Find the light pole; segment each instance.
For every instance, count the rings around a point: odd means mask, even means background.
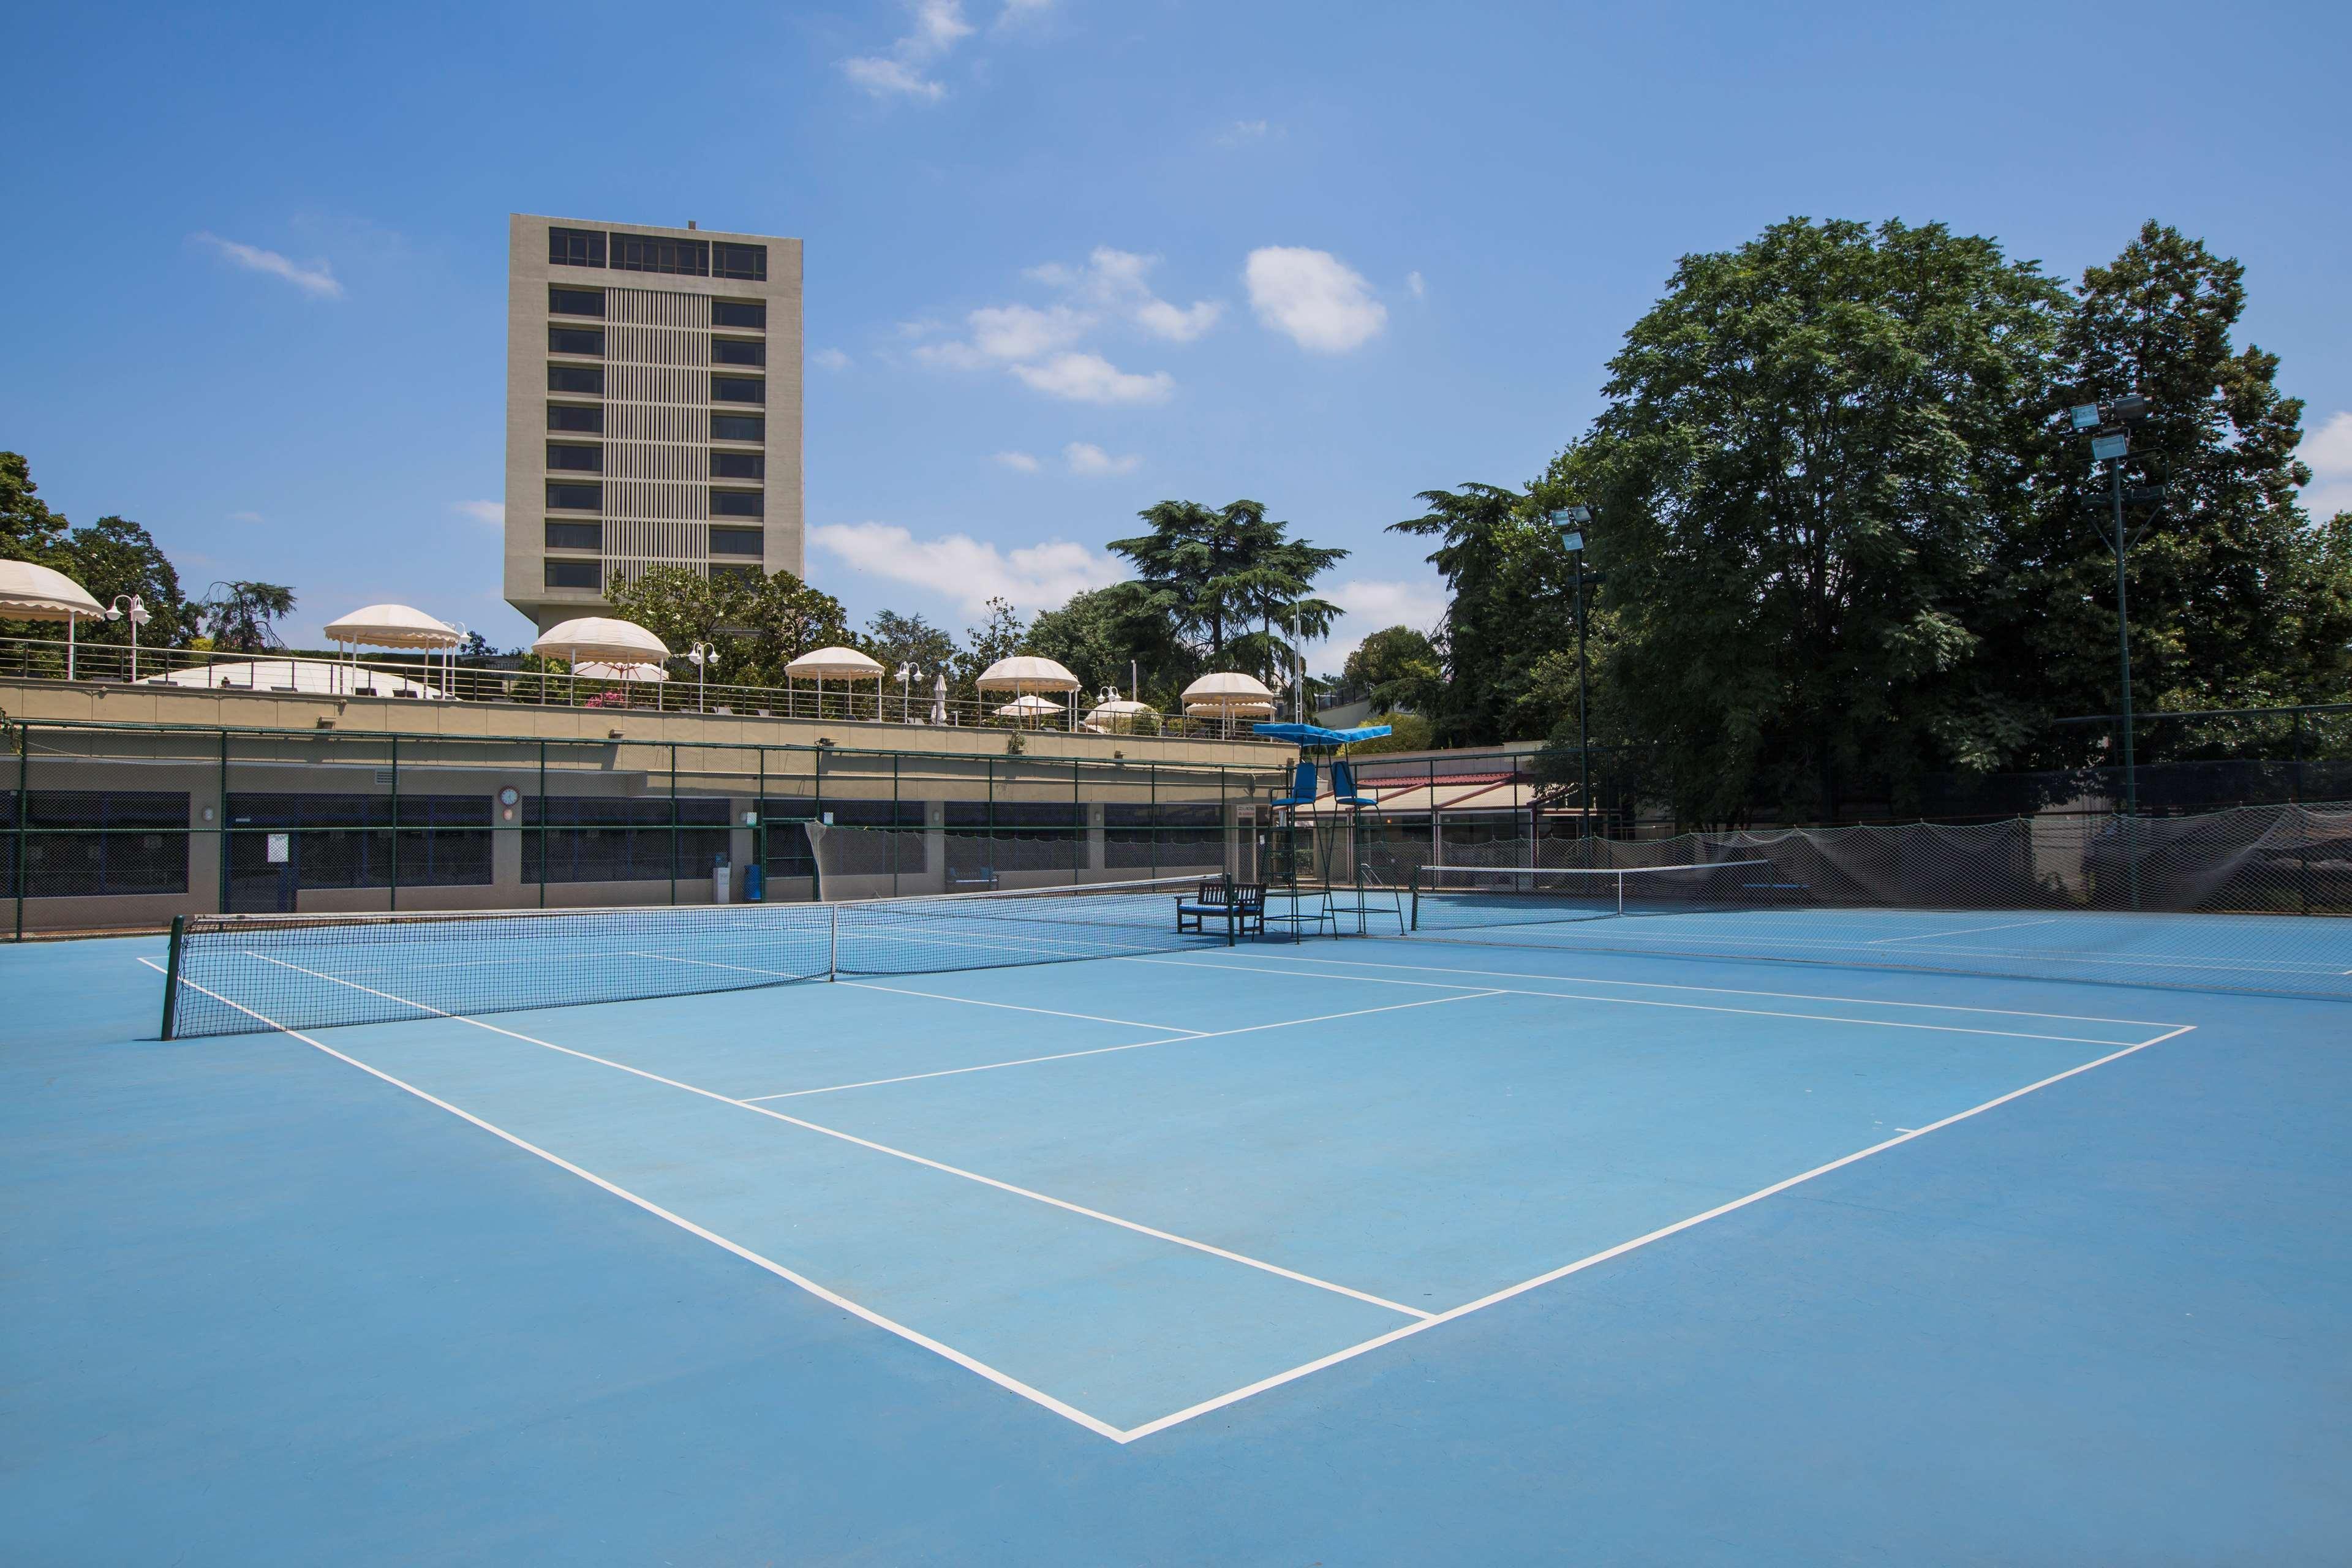
[[[897,673],[901,683],[902,694],[901,723],[910,722],[911,710],[911,681],[919,678],[920,670],[913,661],[909,660],[899,667]]]
[[[135,682],[137,679],[138,633],[140,627],[149,623],[152,616],[135,594],[116,595],[108,607],[106,616],[110,622],[124,619],[123,602],[127,600],[131,638],[131,679]]]
[[[1583,563],[1585,547],[1582,530],[1593,521],[1593,510],[1589,505],[1578,504],[1549,513],[1548,522],[1559,533],[1563,548],[1573,556],[1579,679],[1580,837],[1591,836],[1591,808],[1589,760],[1588,671],[1584,587],[1589,583],[1597,584],[1604,580],[1606,573],[1587,573]]]
[[[719,650],[711,645],[697,640],[687,653],[686,658],[698,668],[698,713],[705,711],[706,679],[708,668],[719,661]]]
[[[2115,556],[2125,811],[2126,817],[2137,817],[2137,788],[2126,563],[2129,549],[2145,534],[2163,497],[2162,485],[2126,487],[2123,468],[2129,451],[2128,426],[2148,416],[2152,410],[2146,397],[2131,393],[2105,404],[2085,404],[2069,408],[2072,427],[2091,433],[2093,462],[2107,464],[2109,496],[2087,503],[2104,541],[2108,543]],[[2126,501],[2151,505],[2148,517],[2135,526],[2126,524]]]

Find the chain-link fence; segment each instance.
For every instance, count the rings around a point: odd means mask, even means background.
[[[621,740],[520,739],[36,724],[17,727],[0,771],[0,885],[12,933],[158,929],[178,913],[332,913],[801,900],[1114,879],[1223,864],[1223,842],[1249,801],[1271,798],[1282,777],[1278,767]],[[831,887],[822,886],[808,830],[826,823],[874,837]]]

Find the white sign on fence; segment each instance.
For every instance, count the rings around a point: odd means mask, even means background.
[[[267,837],[267,862],[272,864],[287,864],[290,859],[290,833],[269,833]]]

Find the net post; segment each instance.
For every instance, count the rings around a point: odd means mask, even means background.
[[[174,915],[171,921],[164,989],[159,1038],[167,1042],[173,1038],[185,921],[185,915]]]
[[[840,906],[836,904],[826,905],[828,911],[828,963],[826,978],[829,983],[838,980],[838,947]]]
[[[1412,869],[1410,878],[1412,929],[1417,931],[1419,924],[1419,904],[1423,867],[1416,865]]]

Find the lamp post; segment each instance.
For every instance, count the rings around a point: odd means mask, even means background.
[[[2087,503],[2102,537],[2115,555],[2117,615],[2120,710],[2126,816],[2137,817],[2137,788],[2126,563],[2129,549],[2145,534],[2163,497],[2162,485],[2126,487],[2123,471],[2129,450],[2128,426],[2148,416],[2152,410],[2146,397],[2133,393],[2106,403],[2080,405],[2068,409],[2073,428],[2091,434],[2093,461],[2107,464],[2108,497]],[[2149,517],[2134,526],[2126,522],[2126,501],[2149,505]]]
[[[698,640],[692,646],[685,657],[697,667],[698,674],[698,713],[706,711],[705,703],[707,669],[719,660],[717,647]]]
[[[1594,514],[1590,505],[1578,504],[1549,513],[1548,521],[1559,533],[1562,545],[1573,557],[1579,681],[1580,837],[1591,836],[1591,805],[1589,760],[1588,669],[1584,588],[1588,583],[1597,584],[1604,580],[1606,573],[1589,573],[1585,570],[1583,529],[1591,523]]]
[[[916,663],[910,660],[899,666],[897,673],[902,688],[901,723],[910,722],[911,711],[911,682],[919,677],[921,672]]]
[[[131,638],[131,679],[135,682],[137,679],[138,640],[139,628],[149,623],[152,616],[135,594],[115,595],[105,613],[109,621],[119,621],[124,618],[123,604],[127,600]]]

